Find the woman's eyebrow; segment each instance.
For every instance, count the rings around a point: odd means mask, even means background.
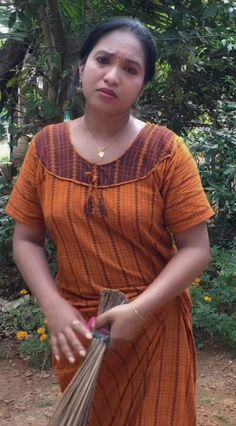
[[[142,69],[142,68],[141,64],[137,61],[130,59],[125,59],[125,62],[135,65]]]
[[[111,51],[101,50],[96,52],[96,55],[101,54],[106,55],[112,57],[116,56],[116,53],[115,53]],[[129,58],[123,60],[127,63],[129,63],[135,65],[142,69],[142,68],[141,64],[137,61],[132,59],[127,59]]]

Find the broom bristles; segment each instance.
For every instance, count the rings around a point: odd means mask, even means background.
[[[83,364],[70,383],[63,394],[54,414],[48,425],[49,426],[86,426],[88,422],[91,410],[94,395],[96,387],[96,383],[98,374],[107,345],[107,336],[94,337],[90,346]],[[113,290],[105,290],[101,292],[98,310],[98,315],[114,307],[128,302],[128,299],[122,292]]]

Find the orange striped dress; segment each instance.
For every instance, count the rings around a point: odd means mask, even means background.
[[[47,126],[36,135],[28,151],[23,167],[6,209],[15,219],[34,227],[46,227],[56,244],[58,260],[58,273],[56,279],[61,294],[87,318],[96,314],[100,290],[108,288],[119,289],[132,299],[139,295],[158,275],[175,253],[172,234],[186,230],[210,218],[213,213],[203,190],[196,165],[183,141],[171,131],[162,126],[147,124],[140,132],[131,146],[117,161],[104,165],[94,165],[85,160],[75,150],[70,139],[70,122]],[[196,426],[195,399],[195,351],[191,320],[191,301],[187,290],[157,312],[154,318],[132,343],[126,343],[118,349],[107,351],[99,376],[91,418],[89,426]],[[63,361],[54,366],[63,390],[75,373],[80,361],[74,366]]]

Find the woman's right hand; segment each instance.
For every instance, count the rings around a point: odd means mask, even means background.
[[[92,340],[92,335],[87,326],[85,321],[80,313],[68,302],[61,297],[52,303],[46,313],[44,310],[44,312],[48,321],[48,326],[51,338],[52,353],[58,362],[61,358],[66,358],[71,363],[75,362],[76,356],[84,357],[86,354],[86,348]]]

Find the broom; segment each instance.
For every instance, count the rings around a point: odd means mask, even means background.
[[[92,342],[87,352],[84,362],[64,392],[53,416],[48,425],[49,426],[87,426],[89,418],[96,386],[96,382],[98,374],[107,345],[109,341],[109,332],[106,328],[102,330],[94,330]],[[110,290],[106,290],[101,293],[98,311],[98,315],[101,314],[115,306],[122,304],[127,303],[128,299],[122,292]]]

